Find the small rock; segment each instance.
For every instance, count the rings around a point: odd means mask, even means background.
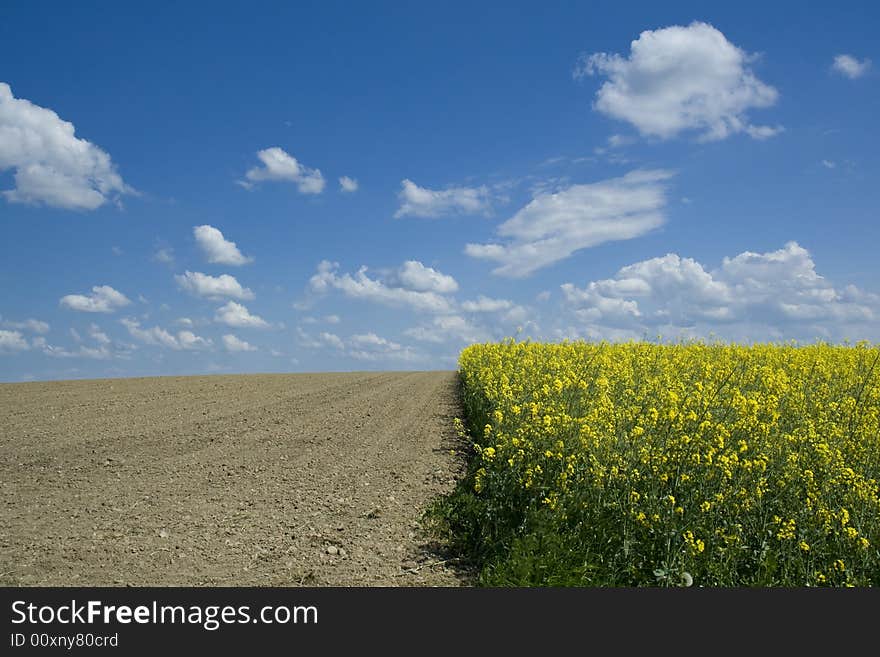
[[[336,555],[339,553],[339,549],[335,546],[331,545],[326,548],[326,553],[330,555]]]
[[[163,539],[167,538],[169,534],[165,529],[163,529],[158,532],[159,537]]]
[[[347,554],[344,548],[339,548],[339,556],[341,557],[345,557]]]

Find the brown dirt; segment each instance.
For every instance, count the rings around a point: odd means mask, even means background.
[[[458,414],[455,372],[365,373],[168,377],[0,385],[0,584],[16,586],[454,586],[467,583],[467,574],[444,559],[419,521],[423,510],[439,494],[451,490],[462,469],[462,457],[449,455],[457,443],[451,419]]]

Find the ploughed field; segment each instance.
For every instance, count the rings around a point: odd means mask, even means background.
[[[364,373],[169,377],[12,384],[0,384],[0,585],[35,586],[151,585],[282,586],[455,586],[462,579],[435,549],[421,523],[422,514],[434,498],[453,489],[462,461],[449,453],[456,440],[452,419],[458,415],[455,372]]]

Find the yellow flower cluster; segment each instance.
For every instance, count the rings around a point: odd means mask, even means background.
[[[463,350],[459,362],[471,439],[477,446],[476,495],[493,501],[496,514],[513,503],[552,515],[559,530],[575,532],[585,552],[639,584],[644,573],[688,573],[696,585],[880,585],[880,347],[871,345],[785,344],[742,345],[701,343],[669,344],[634,342],[622,344],[575,342],[544,344],[508,340],[502,343],[473,345]]]

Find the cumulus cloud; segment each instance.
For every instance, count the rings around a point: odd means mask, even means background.
[[[256,347],[232,334],[226,334],[221,337],[226,350],[232,352],[246,352],[257,351]]]
[[[269,328],[270,324],[259,316],[251,314],[247,308],[243,305],[230,300],[229,302],[217,310],[215,316],[215,321],[237,328]]]
[[[73,328],[69,329],[70,334],[78,346],[73,350],[47,343],[46,339],[42,337],[34,338],[32,342],[33,348],[38,349],[46,356],[54,358],[82,358],[98,360],[105,360],[113,358],[126,358],[130,356],[127,349],[119,349],[111,350],[112,341],[96,324],[91,323],[88,328],[88,334],[98,346],[82,345],[83,337]]]
[[[234,242],[225,239],[221,231],[211,225],[200,225],[193,228],[194,237],[198,246],[202,251],[209,263],[239,266],[253,262],[254,258],[242,254]]]
[[[395,360],[413,361],[423,357],[412,348],[379,336],[373,332],[353,335],[345,339],[333,333],[321,332],[315,337],[298,328],[299,346],[311,349],[317,349],[329,347],[334,349],[342,355],[362,361]]]
[[[153,259],[158,262],[165,264],[174,264],[174,252],[173,248],[169,247],[164,247],[156,250],[153,255]]]
[[[398,195],[400,206],[394,216],[398,218],[408,216],[421,217],[425,218],[456,214],[472,215],[477,214],[488,214],[490,210],[490,197],[488,188],[484,186],[478,188],[454,187],[441,190],[433,190],[421,187],[410,180],[406,179],[401,182],[402,188]]]
[[[397,279],[403,287],[422,292],[430,291],[442,294],[453,293],[458,290],[458,284],[452,276],[443,274],[430,267],[426,267],[419,261],[411,260],[406,262],[398,269]]]
[[[197,349],[202,349],[210,347],[212,343],[211,339],[206,339],[196,335],[192,332],[188,330],[178,331],[177,338],[181,348],[186,350]]]
[[[245,187],[250,188],[255,183],[266,181],[291,182],[297,185],[299,191],[304,194],[317,194],[323,192],[325,181],[320,170],[307,167],[298,162],[294,157],[278,147],[273,147],[258,151],[257,156],[263,166],[256,166],[247,171],[244,181],[240,181]]]
[[[465,301],[460,305],[463,311],[475,313],[490,313],[508,310],[514,307],[513,302],[503,299],[497,299],[489,298],[480,294],[476,300],[471,300]]]
[[[326,332],[321,332],[318,337],[321,342],[325,344],[329,345],[338,349],[344,349],[344,344],[341,338],[337,335],[332,333]]]
[[[109,345],[111,342],[110,338],[102,331],[98,325],[92,323],[89,327],[88,332],[90,337],[97,342],[102,345]]]
[[[178,332],[176,336],[161,327],[155,326],[151,328],[142,328],[139,321],[127,317],[119,321],[128,331],[132,337],[148,345],[158,346],[175,350],[190,350],[203,349],[212,346],[212,341],[198,336],[187,330]]]
[[[880,316],[880,297],[851,286],[839,290],[817,273],[811,254],[796,242],[789,242],[778,250],[765,253],[745,252],[723,259],[719,267],[711,271],[695,260],[672,253],[621,268],[613,278],[590,282],[583,289],[568,283],[561,286],[567,307],[591,338],[615,330],[619,336],[643,335],[660,329],[685,332],[703,336],[713,333],[731,339],[806,339],[842,337],[849,329],[869,339],[876,339],[878,332],[867,335]]]
[[[492,340],[491,335],[483,329],[474,325],[465,318],[458,315],[443,315],[435,318],[428,324],[408,329],[403,334],[420,341],[436,343],[446,343],[450,342],[465,343],[477,343]]]
[[[311,349],[316,349],[326,345],[325,344],[304,330],[300,327],[296,327],[297,338],[297,342],[300,347]]]
[[[2,192],[8,201],[31,204],[43,204],[61,208],[79,210],[94,210],[107,202],[118,199],[120,195],[134,193],[133,189],[124,183],[107,153],[89,141],[76,137],[74,125],[61,119],[54,111],[13,96],[11,88],[7,83],[0,82],[0,171],[12,170],[16,188]]]
[[[28,350],[30,346],[20,331],[0,330],[0,353],[8,353]]]
[[[569,257],[577,251],[604,243],[638,237],[662,225],[665,220],[663,210],[667,202],[664,183],[674,174],[664,170],[636,170],[622,177],[589,184],[578,184],[554,193],[539,193],[511,218],[498,226],[497,235],[507,239],[507,243],[467,244],[464,252],[472,257],[496,261],[501,265],[492,271],[498,275],[516,278],[528,276],[537,270]]]
[[[749,66],[756,58],[733,44],[716,28],[706,23],[696,21],[687,26],[674,26],[642,32],[632,43],[629,55],[598,53],[582,57],[575,70],[575,76],[604,75],[607,79],[597,92],[594,108],[607,116],[630,123],[643,135],[667,139],[686,131],[698,131],[702,140],[720,140],[734,133],[745,132],[754,138],[763,139],[778,133],[782,127],[753,126],[746,117],[749,110],[773,106],[779,97],[777,90],[758,79]]]
[[[398,349],[402,348],[399,344],[380,337],[372,332],[364,334],[358,334],[351,336],[350,341],[354,345],[362,347],[383,347],[391,349]]]
[[[111,313],[122,307],[129,305],[131,301],[122,293],[107,285],[93,287],[91,295],[70,294],[62,297],[59,302],[62,307],[82,312],[103,313]]]
[[[249,288],[242,287],[235,277],[225,274],[216,277],[197,272],[186,271],[181,275],[175,275],[175,279],[180,288],[196,296],[214,300],[226,297],[244,300],[254,299],[255,295]]]
[[[47,344],[44,339],[40,339],[40,341],[34,344],[34,347],[40,349],[46,356],[54,358],[84,358],[98,360],[106,360],[111,358],[115,355],[105,346],[92,347],[81,345],[72,351],[58,346]]]
[[[453,304],[450,299],[433,290],[416,290],[384,282],[376,278],[370,278],[367,274],[367,267],[361,267],[355,275],[338,273],[338,264],[325,261],[319,264],[317,273],[310,278],[309,285],[310,292],[323,295],[331,290],[338,290],[350,298],[359,299],[388,306],[409,307],[414,310],[435,313],[445,313],[450,311]],[[434,280],[434,285],[449,287],[449,283],[439,272],[429,270],[438,276]],[[424,280],[432,278],[429,273]],[[413,270],[418,272],[418,267]]]
[[[339,178],[339,182],[341,191],[345,192],[350,193],[357,191],[359,187],[358,181],[354,179],[347,176],[343,176]]]
[[[834,57],[832,68],[834,71],[851,79],[856,79],[863,76],[869,69],[871,65],[871,60],[866,58],[861,61],[851,55],[845,54],[839,54]]]
[[[421,358],[420,354],[411,348],[379,336],[374,333],[352,335],[348,340],[348,349],[347,354],[354,359],[366,361],[391,360],[413,361]]]
[[[337,315],[326,315],[322,317],[307,316],[302,319],[300,323],[307,324],[316,324],[320,323],[335,324],[340,324],[341,318]]]
[[[125,318],[120,321],[132,337],[147,344],[157,346],[162,346],[174,349],[179,349],[180,345],[176,338],[171,334],[158,326],[147,329],[141,329],[139,321],[133,319]]]
[[[38,334],[45,334],[49,332],[50,326],[47,322],[31,318],[21,321],[14,321],[6,320],[2,321],[2,326],[11,329],[18,329]]]
[[[468,313],[492,313],[496,314],[495,323],[520,324],[532,323],[529,321],[530,313],[529,309],[516,304],[509,300],[490,298],[480,294],[475,300],[468,300],[461,303],[461,310]]]

